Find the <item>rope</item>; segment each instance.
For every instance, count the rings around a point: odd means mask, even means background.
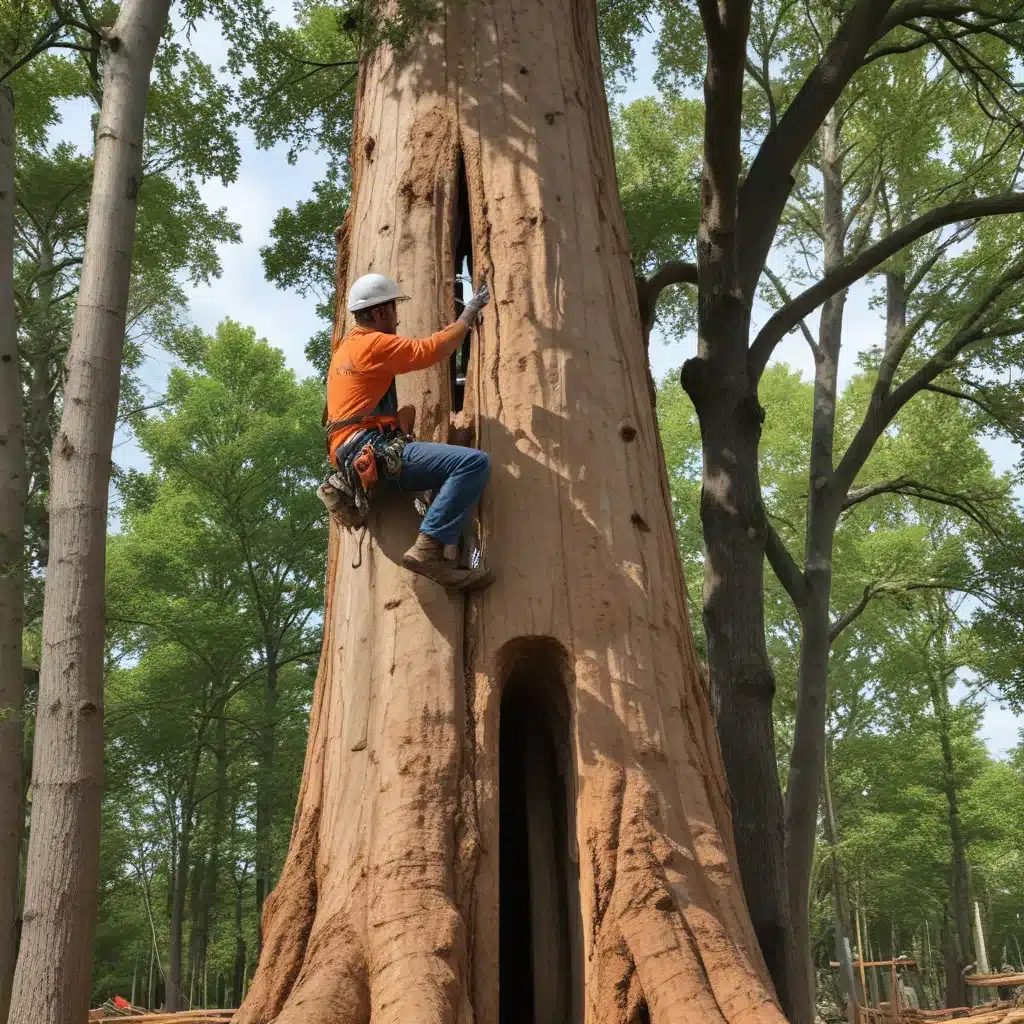
[[[352,569],[356,569],[360,567],[362,563],[362,548],[364,539],[368,529],[368,523],[364,523],[360,530],[356,555],[351,564]]]
[[[475,349],[476,358],[475,379],[475,432],[474,441],[477,448],[482,447],[481,428],[482,379],[482,317],[480,317],[477,325],[473,328],[477,333]],[[481,496],[476,524],[477,530],[477,548],[479,559],[478,564],[484,564],[485,546],[485,535],[482,522],[483,514],[483,497]]]

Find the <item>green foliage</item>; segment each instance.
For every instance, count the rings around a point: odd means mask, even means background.
[[[313,198],[298,203],[294,209],[281,209],[275,218],[271,231],[272,244],[261,249],[266,277],[281,288],[294,288],[300,295],[316,297],[317,313],[329,324],[333,325],[334,314],[336,249],[331,224],[341,225],[348,203],[348,187],[340,181],[337,173],[331,173],[327,179],[314,185]],[[311,338],[306,348],[306,355],[322,377],[326,378],[331,352],[331,328],[326,327]]]
[[[94,1000],[128,994],[136,964],[146,984],[137,988],[139,1002],[147,998],[152,916],[159,961],[166,972],[171,941],[170,904],[176,879],[187,889],[182,944],[185,965],[207,918],[211,925],[204,963],[194,958],[183,982],[198,1004],[205,976],[209,1001],[238,1001],[231,989],[237,942],[242,941],[251,973],[257,917],[252,867],[258,842],[268,845],[276,872],[285,856],[305,745],[306,722],[319,650],[326,534],[325,511],[314,493],[320,468],[319,383],[296,381],[280,355],[248,329],[226,320],[212,338],[191,339],[189,366],[173,371],[161,414],[139,422],[139,436],[152,462],[152,471],[126,473],[119,481],[122,532],[110,539],[108,561],[107,783],[104,812],[101,924],[97,939]],[[272,814],[265,837],[256,836],[259,787],[269,786]],[[274,738],[272,766],[264,766],[262,738],[270,724]],[[277,700],[268,706],[265,691],[272,670]],[[184,873],[176,871],[188,847]]]
[[[673,97],[659,101],[649,97],[613,110],[612,122],[618,185],[629,231],[635,272],[648,278],[664,263],[676,260],[692,260],[699,216],[699,187],[703,140],[703,105],[695,101]],[[690,287],[675,286],[661,293],[658,310],[661,319],[676,336],[693,327],[694,309]]]

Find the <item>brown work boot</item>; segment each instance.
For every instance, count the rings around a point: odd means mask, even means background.
[[[483,589],[493,583],[493,574],[481,567],[473,569],[462,568],[444,557],[444,547],[440,542],[421,532],[412,547],[404,554],[402,561],[404,566],[411,571],[434,581],[451,591],[465,593]]]

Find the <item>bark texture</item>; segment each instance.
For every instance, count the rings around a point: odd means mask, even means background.
[[[23,933],[14,982],[10,1024],[62,1024],[85,1020],[88,1011],[98,882],[103,742],[104,577],[108,490],[142,159],[142,142],[150,71],[167,16],[169,0],[127,0],[107,38],[104,95],[96,138],[94,173],[82,276],[67,367],[64,409],[54,447],[50,496],[50,552],[44,608],[42,660],[33,770],[33,815],[28,857]]]
[[[831,644],[830,615],[834,535],[844,495],[837,493],[834,477],[834,447],[838,373],[846,290],[831,296],[822,307],[815,361],[815,375],[803,576],[797,596],[801,633],[795,727],[786,798],[786,838],[787,872],[795,955],[794,967],[812,1007],[815,1003],[815,976],[811,957],[809,899],[821,783],[825,767],[825,733],[828,699],[828,673]],[[826,275],[840,266],[845,258],[845,222],[841,134],[838,111],[831,110],[819,134],[823,191],[822,223],[824,268]]]
[[[6,1021],[15,964],[19,902],[19,867],[23,819],[23,677],[22,654],[23,598],[23,537],[25,510],[26,472],[13,282],[14,209],[14,123],[13,96],[9,88],[0,86],[0,1021]]]
[[[767,530],[758,474],[758,447],[764,414],[757,397],[757,377],[747,365],[752,296],[767,248],[757,236],[775,203],[774,190],[764,185],[758,198],[759,214],[745,213],[743,197],[759,164],[753,164],[741,191],[741,118],[750,6],[742,3],[723,5],[704,0],[699,5],[709,47],[705,83],[705,146],[701,185],[701,216],[697,242],[698,344],[696,356],[683,365],[680,381],[693,403],[700,422],[703,457],[701,511],[705,548],[703,609],[715,719],[730,790],[739,869],[754,929],[784,1011],[799,1024],[809,1024],[813,1008],[799,1001],[799,979],[795,977],[785,864],[784,811],[777,770],[772,712],[775,682],[766,647],[763,610],[763,568]],[[768,225],[769,241],[776,221]]]
[[[397,563],[418,525],[408,499],[377,505],[360,567],[351,569],[358,539],[333,532],[329,549],[324,644],[291,847],[278,885],[265,907],[263,952],[238,1024],[498,1023],[502,866],[499,862],[499,715],[504,684],[513,678],[562,695],[569,709],[566,792],[572,794],[567,862],[576,949],[570,982],[577,1020],[620,1024],[782,1020],[749,919],[737,871],[728,798],[715,728],[693,648],[647,371],[626,231],[617,193],[593,5],[580,0],[545,0],[525,5],[505,1],[452,6],[402,62],[381,50],[362,67],[352,152],[354,188],[339,266],[339,290],[368,270],[393,274],[413,301],[402,306],[403,332],[425,334],[453,318],[459,166],[464,165],[472,227],[474,279],[487,279],[494,297],[470,352],[465,408],[453,422],[446,365],[398,381],[400,402],[416,404],[421,439],[474,435],[495,467],[479,513],[484,554],[499,580],[481,596],[458,599],[403,571]],[[534,992],[561,985],[534,977]]]

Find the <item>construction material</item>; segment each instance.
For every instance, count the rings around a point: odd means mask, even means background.
[[[196,1009],[170,1013],[148,1012],[138,1007],[131,1007],[132,1012],[129,1016],[112,1004],[105,1004],[101,1008],[90,1011],[88,1021],[107,1020],[117,1020],[119,1024],[133,1024],[133,1022],[144,1022],[144,1024],[228,1024],[236,1011],[230,1009]]]

